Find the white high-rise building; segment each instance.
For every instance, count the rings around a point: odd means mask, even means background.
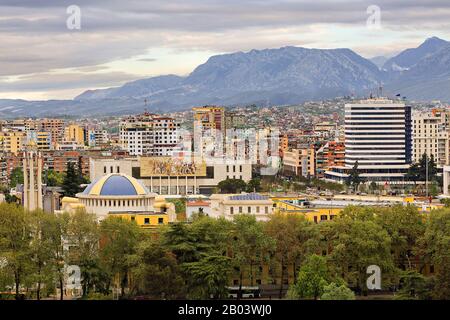
[[[180,141],[179,132],[180,124],[175,121],[175,119],[147,113],[127,118],[120,125],[120,142],[124,149],[125,149],[132,155],[163,156],[171,156]]]
[[[344,182],[347,178],[350,170],[358,163],[358,170],[360,177],[367,181],[374,181],[379,183],[392,182],[400,182],[404,180],[404,175],[410,166],[412,153],[411,107],[404,104],[383,98],[361,100],[357,103],[345,104],[345,167],[336,167],[326,173],[326,178]]]

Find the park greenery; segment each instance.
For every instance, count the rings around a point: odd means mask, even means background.
[[[368,294],[366,269],[370,265],[378,265],[382,271],[382,290],[395,299],[450,299],[450,209],[439,209],[423,215],[414,206],[376,207],[347,207],[336,219],[316,224],[299,215],[274,214],[268,222],[260,222],[250,215],[237,215],[232,221],[197,215],[192,221],[175,223],[150,230],[143,230],[136,223],[116,217],[109,217],[99,222],[94,215],[81,211],[56,215],[39,211],[29,212],[19,205],[2,203],[0,207],[0,292],[13,292],[18,299],[22,294],[31,299],[62,298],[66,287],[66,267],[73,264],[80,267],[83,299],[112,299],[112,292],[124,299],[144,297],[152,299],[211,299],[228,298],[226,286],[231,285],[231,279],[238,279],[238,286],[255,285],[262,266],[268,267],[267,280],[279,288],[279,298],[302,299],[351,300]],[[288,280],[290,285],[287,293],[284,285]]]

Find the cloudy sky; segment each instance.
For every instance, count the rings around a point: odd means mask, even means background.
[[[308,0],[58,0],[0,0],[0,98],[45,99],[70,99],[87,89],[101,88],[120,85],[127,81],[163,74],[187,75],[198,65],[205,62],[211,55],[230,52],[282,47],[287,45],[320,48],[348,47],[365,57],[394,54],[408,47],[416,47],[428,37],[437,36],[450,41],[450,0]],[[367,9],[371,4],[381,8],[381,20],[379,29],[367,27]],[[81,13],[81,29],[69,29],[66,21],[72,17],[66,12],[70,5],[79,6]]]

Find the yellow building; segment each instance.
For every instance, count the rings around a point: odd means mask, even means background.
[[[195,107],[192,109],[194,112],[194,125],[196,125],[200,128],[205,129],[212,129],[225,130],[225,110],[223,107],[209,106],[205,106],[203,107]]]
[[[273,199],[275,208],[274,213],[289,214],[298,214],[302,215],[308,219],[308,220],[316,223],[325,221],[329,221],[333,219],[343,211],[343,208],[339,208],[331,207],[327,208],[323,207],[308,207],[304,206],[301,200],[292,198],[293,199],[279,199],[275,200]]]
[[[71,124],[65,128],[65,141],[70,142],[75,142],[80,145],[84,145],[85,141],[84,129],[80,126],[75,124]]]
[[[313,176],[315,175],[315,151],[313,147],[302,149],[293,149],[289,151],[285,151],[283,155],[283,170],[284,174],[288,175],[297,176],[302,176],[307,177],[308,175]]]
[[[26,135],[24,132],[18,131],[12,131],[10,132],[0,132],[0,151],[7,153],[12,153],[16,155],[21,151],[23,150],[25,143],[26,139]]]
[[[128,221],[136,222],[137,225],[144,229],[154,228],[159,226],[168,224],[169,222],[168,215],[163,213],[138,213],[130,212],[128,213],[111,213],[110,216],[119,217]]]

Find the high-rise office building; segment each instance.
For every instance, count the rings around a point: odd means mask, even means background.
[[[404,176],[409,167],[412,160],[412,136],[411,107],[401,102],[396,102],[383,98],[376,98],[345,105],[345,165],[341,167],[335,167],[325,173],[326,178],[341,181],[345,181],[348,177],[350,170],[357,164],[361,178],[367,181],[374,181],[380,183],[390,182],[397,183],[404,181]]]

